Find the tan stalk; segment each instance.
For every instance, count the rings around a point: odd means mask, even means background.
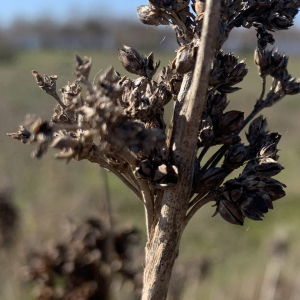
[[[179,181],[175,187],[165,190],[158,222],[152,232],[146,247],[146,255],[144,275],[144,284],[142,300],[164,300],[167,296],[168,287],[173,266],[178,253],[179,244],[182,233],[192,187],[194,163],[196,156],[196,146],[197,136],[204,104],[205,104],[208,84],[208,79],[214,54],[220,10],[220,0],[208,0],[204,20],[203,32],[191,85],[187,93],[181,90],[176,106],[174,116],[174,124],[171,142],[172,158],[179,170]],[[185,77],[184,82],[188,82],[191,75],[189,72]],[[188,85],[183,84],[183,88],[187,89]]]

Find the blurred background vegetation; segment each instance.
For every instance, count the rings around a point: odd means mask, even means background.
[[[127,74],[119,63],[117,49],[126,44],[145,54],[153,51],[156,59],[161,61],[161,66],[168,64],[174,57],[176,46],[174,33],[166,27],[154,28],[141,25],[134,19],[109,18],[104,16],[99,19],[94,17],[60,23],[49,17],[29,21],[25,19],[16,20],[9,25],[0,28],[0,189],[12,191],[14,204],[19,216],[18,226],[10,245],[0,248],[0,300],[34,299],[32,291],[33,285],[23,281],[24,254],[28,245],[59,237],[62,225],[67,218],[79,222],[89,216],[97,217],[105,212],[105,205],[103,181],[99,167],[85,161],[66,164],[55,160],[52,151],[41,160],[34,160],[29,156],[32,150],[5,136],[7,132],[14,132],[28,113],[36,114],[46,119],[50,118],[55,102],[38,88],[30,72],[34,69],[43,74],[59,76],[57,83],[59,88],[74,79],[75,54],[91,56],[93,60],[92,76],[96,76],[111,65],[123,75]],[[263,111],[263,115],[267,117],[270,131],[279,132],[282,136],[279,146],[280,163],[286,168],[277,179],[287,184],[287,196],[274,204],[275,209],[267,214],[263,222],[246,221],[245,226],[241,227],[228,224],[218,216],[211,218],[214,209],[209,205],[198,212],[183,235],[179,257],[176,264],[175,277],[171,290],[175,291],[172,299],[263,300],[299,299],[300,261],[300,217],[299,185],[300,167],[300,102],[297,95],[284,99],[273,108]],[[236,30],[224,48],[225,52],[232,51],[245,59],[250,70],[246,80],[239,85],[243,89],[231,95],[229,109],[243,110],[247,116],[261,92],[261,85],[253,59],[253,51],[255,47],[255,30]],[[144,233],[144,215],[142,206],[120,181],[109,175],[109,185],[112,195],[113,214],[118,227],[135,225]],[[300,76],[300,28],[296,26],[287,32],[275,33],[276,47],[290,55],[289,70],[294,77]],[[271,296],[275,288],[276,296]],[[176,290],[181,285],[182,291]]]

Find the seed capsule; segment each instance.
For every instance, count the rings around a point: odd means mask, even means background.
[[[123,66],[128,72],[142,76],[144,75],[144,60],[142,56],[134,49],[130,47],[124,45],[122,49],[119,49],[119,58]]]

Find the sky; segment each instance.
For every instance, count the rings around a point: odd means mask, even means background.
[[[103,0],[2,0],[0,15],[0,26],[5,27],[9,26],[15,19],[36,20],[46,17],[50,17],[60,21],[61,22],[67,22],[76,18],[82,19],[87,17],[100,18],[103,16],[107,17],[111,16],[116,17],[123,17],[135,19],[137,20],[136,11],[136,7],[140,5],[148,4],[148,0],[109,0],[111,1]],[[298,17],[299,21],[295,20],[297,24],[300,25],[300,18]]]
[[[91,16],[95,18],[103,16],[109,17],[110,16],[118,17],[123,16],[130,18],[137,18],[136,13],[136,7],[144,4],[148,4],[148,0],[109,0],[111,1],[103,0],[7,0],[3,0],[1,4],[0,19],[0,26],[8,27],[15,19],[37,20],[46,16],[60,20],[62,22],[75,18],[84,18],[88,16]]]

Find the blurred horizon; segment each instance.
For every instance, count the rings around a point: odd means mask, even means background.
[[[115,0],[108,3],[103,0],[91,0],[84,2],[78,0],[54,1],[47,0],[43,1],[32,0],[24,2],[17,0],[3,3],[0,18],[0,61],[6,61],[16,56],[16,52],[27,50],[79,50],[83,49],[98,50],[116,50],[124,45],[128,45],[140,51],[154,51],[173,52],[178,48],[174,31],[168,26],[148,26],[141,23],[136,14],[136,6],[147,4],[148,0],[135,0],[128,2]],[[239,28],[234,30],[224,47],[225,51],[249,53],[254,50],[256,43],[256,33],[254,29]],[[290,55],[300,55],[300,23],[296,21],[294,26],[287,31],[273,32],[276,42],[274,46]]]
[[[61,24],[74,22],[74,16],[80,21],[87,19],[119,19],[130,19],[133,21],[139,21],[137,17],[136,8],[137,6],[149,4],[147,0],[133,0],[129,1],[115,0],[108,2],[104,0],[89,0],[85,1],[77,0],[66,0],[62,1],[56,0],[46,0],[42,1],[34,0],[25,1],[21,0],[16,0],[14,1],[4,1],[2,4],[2,13],[0,13],[0,28],[4,29],[9,27],[20,20],[28,22],[32,22],[32,20],[50,19]],[[299,16],[296,16],[295,21],[295,26],[300,27],[300,20]]]
[[[30,22],[33,20],[39,20],[44,18],[49,19],[49,17],[60,24],[67,23],[74,20],[74,15],[81,20],[83,19],[110,18],[131,18],[137,20],[136,7],[140,5],[148,4],[148,0],[134,0],[128,1],[114,0],[109,2],[102,0],[89,0],[85,1],[75,0],[66,0],[62,1],[54,0],[53,1],[47,0],[42,1],[34,0],[25,1],[19,0],[13,1],[4,1],[2,4],[2,13],[0,13],[0,27],[5,28],[10,27],[16,21],[21,20]]]

